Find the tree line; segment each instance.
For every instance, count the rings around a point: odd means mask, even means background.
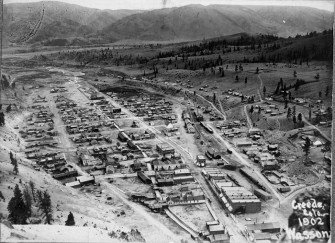
[[[22,191],[17,183],[13,191],[14,196],[10,200],[7,207],[9,213],[8,218],[9,221],[14,224],[27,224],[28,222],[27,220],[32,216],[32,212],[33,206],[37,207],[40,215],[46,224],[51,224],[52,220],[53,221],[51,197],[47,190],[43,191],[41,190],[37,190],[33,181],[29,181],[29,185],[24,185]]]

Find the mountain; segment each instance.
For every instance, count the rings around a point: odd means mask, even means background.
[[[77,5],[53,1],[42,1],[44,2],[20,3],[4,4],[4,27],[5,39],[10,42],[14,43],[43,41],[54,38],[88,37],[100,30],[122,18],[135,13],[144,12],[141,10],[101,10],[84,7]]]
[[[238,33],[259,34],[274,34],[285,37],[313,31],[321,31],[332,27],[333,13],[312,8],[304,7],[262,6],[204,5],[189,5],[181,7],[159,9],[150,11],[134,10],[99,10],[60,2],[46,1],[42,2],[4,4],[4,42],[18,44],[41,43],[45,45],[83,45],[91,43],[106,43],[121,40],[164,41],[186,41],[230,35]]]
[[[104,29],[101,33],[105,35],[119,39],[128,39],[163,40],[194,40],[229,35],[244,32],[251,34],[261,33],[266,34],[273,34],[286,37],[313,31],[321,31],[332,27],[333,17],[333,13],[312,8],[306,7],[260,6],[211,5],[207,6],[197,5],[188,5],[183,7],[157,10],[132,15],[119,20]]]

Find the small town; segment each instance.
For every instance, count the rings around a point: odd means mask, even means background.
[[[262,61],[263,52],[270,51],[266,45],[291,45],[290,41],[313,48],[298,38],[279,38],[268,35],[261,40],[258,52],[246,39],[228,39],[226,44],[214,39],[192,42],[150,45],[114,44],[109,47],[92,47],[63,50],[57,47],[15,56],[10,46],[3,61],[1,78],[0,143],[1,171],[0,205],[1,237],[6,242],[28,241],[45,242],[207,242],[211,243],[270,242],[297,242],[301,240],[321,242],[330,239],[330,218],[332,123],[332,64],[309,53],[310,59],[301,57],[301,63],[289,59]],[[302,38],[305,42],[332,36],[332,29]],[[250,53],[261,59],[245,61]],[[198,55],[209,59],[197,59]]]

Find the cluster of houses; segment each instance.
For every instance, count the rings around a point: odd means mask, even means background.
[[[156,171],[155,175],[156,181],[156,185],[159,187],[163,187],[176,185],[181,184],[194,183],[195,181],[194,177],[193,177],[188,169],[184,168],[184,169],[171,170],[163,171]]]
[[[258,142],[250,141],[250,139],[255,140],[259,140],[262,136],[262,131],[257,128],[250,128],[248,134],[248,138],[244,138],[244,140],[235,141],[235,145],[244,153],[248,156],[251,161],[253,161],[261,166],[262,170],[276,170],[280,168],[278,162],[277,158],[280,156],[280,152],[278,144],[269,144],[265,142]]]
[[[25,148],[26,146],[26,150],[27,149],[35,147],[54,147],[58,145],[58,140],[56,140],[52,138],[45,138],[47,139],[43,139],[35,140],[31,142],[27,142]]]
[[[107,117],[111,119],[126,118],[127,116],[126,114],[122,113],[122,109],[113,105],[107,100],[103,97],[103,98],[98,100],[93,103],[91,103],[91,105],[95,105],[99,107],[99,108]]]
[[[253,161],[260,164],[261,168],[264,170],[274,170],[279,169],[278,160],[277,162],[276,156],[280,155],[277,144],[270,144],[266,146],[261,146],[253,145],[249,147],[243,149],[243,152]]]
[[[241,126],[245,126],[245,123],[241,123],[241,121],[237,120],[233,121],[227,121],[219,122],[216,126],[216,128],[221,130],[226,129],[240,128]]]
[[[66,109],[72,108],[77,106],[77,104],[72,100],[62,95],[58,95],[54,97],[54,100],[56,104],[56,107],[62,111]]]
[[[99,165],[103,164],[102,160],[94,156],[93,156],[88,152],[84,152],[80,154],[79,161],[82,164],[80,165],[87,166],[92,166]]]
[[[234,90],[234,89],[230,89],[225,92],[229,95],[231,95],[237,97],[241,97],[241,102],[254,103],[255,99],[255,97],[253,96],[245,95],[242,93]],[[226,97],[229,98],[229,96]]]
[[[105,120],[104,114],[100,114],[94,111],[94,109],[90,109],[81,107],[71,107],[73,108],[63,109],[59,111],[62,120],[65,124],[80,123],[91,122]]]
[[[185,168],[186,166],[182,161],[180,156],[181,155],[176,153],[172,155],[171,156],[170,158],[166,157],[163,159],[157,159],[157,158],[151,162],[153,170],[156,171],[165,171],[179,169]]]
[[[44,97],[39,95],[37,97],[33,99],[33,103],[42,103],[47,102],[45,95]]]
[[[139,140],[150,139],[154,139],[155,137],[155,133],[148,129],[147,128],[144,132],[140,132],[120,131],[118,135],[118,139],[122,142],[127,142],[131,140]]]
[[[106,122],[96,122],[88,124],[75,124],[67,125],[66,127],[66,131],[70,134],[74,134],[93,133],[97,133],[101,131],[102,129],[107,127],[111,129],[116,129],[116,126],[114,122],[108,121]]]
[[[39,171],[42,167],[47,173],[51,174],[54,179],[60,180],[67,179],[71,177],[79,175],[78,174],[78,172],[74,169],[72,165],[68,164],[63,153],[63,156],[58,153],[53,152],[37,153],[33,153],[30,151],[26,151],[27,157],[27,158],[35,161],[34,169]]]
[[[282,230],[282,227],[280,226],[280,222],[274,221],[276,222],[264,222],[248,224],[245,224],[245,228],[244,232],[248,239],[252,242],[265,242],[265,241],[269,242],[273,241],[274,237],[274,234],[280,234]]]
[[[19,132],[22,138],[25,139],[27,140],[25,141],[33,140],[37,138],[49,138],[53,137],[57,135],[57,133],[53,128],[53,122],[52,124],[48,124],[41,127],[42,126],[30,126],[22,128]]]
[[[146,171],[138,172],[138,178],[143,182],[148,184],[153,182],[154,196],[151,200],[155,199],[154,206],[159,207],[170,206],[185,205],[205,203],[205,197],[204,193],[198,184],[196,183],[189,170],[185,168],[181,169],[172,169],[165,171]],[[140,201],[149,201],[150,199],[142,196]],[[153,205],[145,205],[151,208]]]
[[[160,120],[164,120],[169,123],[177,123],[177,115],[173,114],[167,114],[163,115],[156,115],[145,117],[142,119],[145,121],[151,121]]]
[[[210,117],[209,118],[210,121],[221,120],[222,120],[222,116],[220,115],[216,112],[215,112],[211,106],[207,106],[206,108],[202,107],[201,108],[204,114],[205,112],[205,114],[208,113]]]
[[[277,105],[271,104],[269,102],[267,106],[263,106],[255,105],[255,112],[257,113],[261,113],[262,110],[265,114],[269,114],[271,116],[275,116],[280,115],[284,113],[284,111],[279,112],[279,109]]]
[[[137,147],[132,143],[129,141],[136,140],[134,141],[138,140],[151,139],[155,138],[155,133],[148,129],[147,129],[143,132],[136,132],[124,131],[120,131],[118,134],[118,139],[122,142],[127,142],[130,147],[135,147],[133,148]]]
[[[108,91],[107,95],[118,101],[126,108],[127,108],[137,116],[142,117],[159,118],[174,121],[176,120],[176,115],[170,116],[161,116],[167,114],[171,114],[173,110],[172,107],[173,103],[171,101],[167,101],[157,96],[152,95],[148,96],[132,98],[123,98],[116,94]]]
[[[170,136],[180,135],[180,133],[178,127],[172,125],[174,124],[170,123],[165,127],[167,128],[163,130],[163,133],[166,135],[164,136],[172,137]]]
[[[50,91],[50,93],[58,93],[67,92],[68,91],[65,87],[61,86],[57,86],[59,87],[52,88]]]
[[[214,220],[216,221],[210,221],[206,222],[206,227],[208,231],[208,234],[204,236],[210,241],[208,242],[215,243],[229,243],[230,241],[230,236],[228,232],[226,227],[218,220]]]
[[[47,108],[43,106],[39,105],[35,105],[31,107],[35,110],[31,115],[27,117],[27,127],[23,127],[19,132],[22,138],[25,139],[26,145],[25,143],[26,154],[36,151],[40,151],[41,148],[50,147],[54,147],[58,144],[58,140],[54,138],[57,134],[54,130],[53,116]]]
[[[177,205],[194,204],[205,203],[205,196],[202,190],[198,184],[191,183],[191,184],[180,185],[178,186],[172,186],[168,191],[168,187],[162,190],[166,193],[162,194],[161,192],[161,197],[165,203],[166,202],[169,206]]]
[[[219,169],[215,168],[207,168],[202,170],[203,175],[210,185],[224,207],[232,213],[255,213],[260,212],[261,208],[261,202],[259,198],[245,188],[241,186],[236,185],[230,178]]]
[[[37,112],[33,112],[33,114],[27,117],[27,125],[38,125],[40,126],[44,124],[53,125],[53,115],[50,111],[50,109],[44,106],[38,105],[36,106],[35,106],[30,107],[36,111]]]
[[[184,119],[185,124],[185,128],[188,134],[189,133],[193,133],[197,132],[195,130],[195,128],[192,122],[191,121],[190,115],[185,111],[183,111],[182,116],[183,121]]]
[[[82,132],[84,133],[78,132],[81,133],[78,137],[73,137],[72,140],[75,143],[80,144],[84,143],[88,143],[92,145],[96,145],[103,142],[108,144],[112,143],[112,139],[110,137],[103,135],[99,133],[88,133]],[[90,131],[88,130],[87,130],[85,131]],[[71,135],[71,132],[70,133]]]

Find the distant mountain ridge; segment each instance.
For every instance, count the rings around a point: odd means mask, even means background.
[[[5,33],[7,40],[12,43],[33,43],[55,39],[78,38],[90,40],[98,40],[105,43],[121,40],[168,41],[186,41],[230,35],[244,32],[250,34],[273,34],[285,37],[316,31],[321,31],[332,27],[334,13],[307,7],[258,6],[224,5],[189,5],[181,7],[167,8],[148,11],[136,10],[100,10],[59,2],[36,2],[34,3],[4,4]]]
[[[207,6],[197,5],[188,5],[183,7],[157,10],[136,14],[122,18],[104,29],[102,32],[119,39],[134,38],[152,40],[150,39],[163,40],[185,39],[194,40],[229,35],[243,32],[251,34],[273,34],[286,37],[313,31],[321,31],[325,29],[331,28],[333,20],[333,14],[326,11],[305,7],[288,7],[276,6],[272,7],[262,6],[244,6],[222,5],[211,5]]]
[[[16,43],[20,43],[21,42],[20,38],[26,41],[22,36],[30,35],[28,34],[33,31],[40,21],[40,23],[35,35],[27,40],[31,42],[45,41],[54,38],[87,37],[94,36],[97,31],[101,30],[107,26],[122,18],[135,13],[144,12],[141,10],[102,10],[83,7],[78,5],[70,4],[54,1],[47,1],[45,2],[19,3],[4,4],[4,34],[8,41]]]

